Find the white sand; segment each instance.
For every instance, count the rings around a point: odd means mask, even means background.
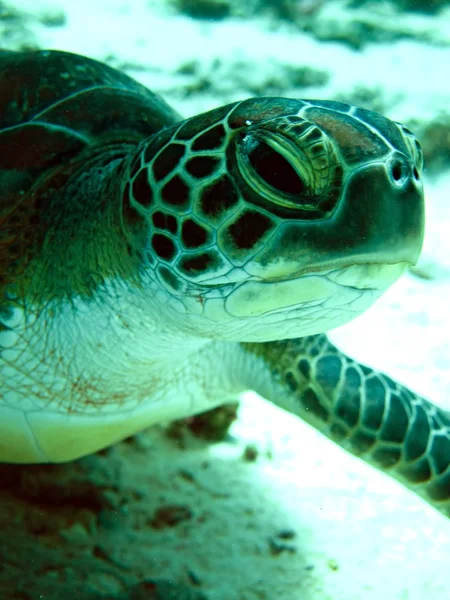
[[[450,552],[450,522],[391,480],[347,455],[294,418],[250,395],[242,405],[239,421],[232,428],[235,443],[223,443],[206,450],[173,453],[173,460],[197,473],[203,485],[187,490],[155,475],[151,492],[177,504],[186,501],[209,515],[205,522],[186,527],[186,545],[182,553],[176,551],[179,540],[173,537],[149,539],[150,555],[161,556],[161,575],[178,579],[188,563],[201,575],[209,600],[355,600],[359,599],[414,600],[450,598],[447,571]],[[245,96],[245,91],[226,84],[236,62],[247,62],[250,70],[277,69],[272,64],[307,65],[330,71],[332,77],[327,87],[308,90],[308,96],[352,92],[357,85],[382,88],[388,101],[400,95],[402,100],[390,115],[399,120],[414,115],[432,114],[450,104],[449,72],[450,50],[406,42],[390,45],[370,46],[360,54],[342,45],[319,43],[292,31],[270,32],[263,23],[241,22],[204,23],[166,13],[161,3],[136,0],[62,0],[45,4],[65,11],[68,21],[63,28],[49,28],[33,21],[28,25],[40,46],[74,51],[102,60],[112,55],[116,63],[136,66],[128,72],[155,90],[187,115]],[[435,276],[431,282],[407,275],[366,315],[330,335],[339,346],[355,357],[390,374],[427,397],[450,407],[450,328],[448,319],[450,291],[450,176],[428,184],[428,226],[423,266]],[[212,93],[183,99],[175,90],[185,80],[174,72],[179,66],[195,59],[214,84]],[[296,552],[271,556],[266,540],[283,528],[294,529]],[[247,442],[255,443],[261,454],[256,463],[249,464],[239,459]],[[22,0],[14,5],[26,5],[32,14],[41,11],[44,3]],[[147,470],[162,468],[153,454]],[[214,59],[220,59],[220,68],[211,69]],[[139,481],[139,470],[127,477]],[[209,469],[199,467],[207,459]]]

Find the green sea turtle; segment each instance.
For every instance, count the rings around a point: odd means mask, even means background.
[[[424,221],[420,146],[410,131],[378,114],[339,102],[274,98],[248,99],[184,120],[161,99],[129,77],[101,63],[74,54],[52,51],[0,53],[0,178],[1,184],[0,285],[0,460],[8,462],[64,462],[103,448],[156,422],[193,415],[234,399],[249,388],[307,421],[341,446],[399,479],[445,513],[450,509],[450,422],[447,414],[383,375],[349,359],[329,343],[323,332],[352,319],[375,301],[420,254]]]

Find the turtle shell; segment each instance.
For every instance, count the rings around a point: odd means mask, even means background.
[[[86,151],[100,153],[107,147],[125,147],[130,143],[135,143],[182,119],[161,98],[124,74],[96,61],[74,54],[56,51],[14,52],[0,51],[0,230],[0,289],[24,268],[30,248],[29,240],[40,218],[42,190],[48,191],[55,187],[56,173],[70,173],[72,163],[80,164]]]
[[[52,164],[57,164],[86,146],[108,141],[137,140],[150,136],[161,129],[178,121],[181,117],[158,96],[124,74],[96,61],[71,53],[52,51],[23,52],[0,52],[0,170],[36,171]]]

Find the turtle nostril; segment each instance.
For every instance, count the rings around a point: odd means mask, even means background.
[[[413,170],[413,175],[415,179],[415,180],[419,181],[420,177],[420,175],[418,170],[415,166]]]
[[[397,158],[391,162],[389,171],[391,179],[397,186],[401,186],[411,177],[412,173],[412,168],[407,161]]]
[[[398,161],[393,164],[392,169],[392,176],[394,180],[398,182],[399,181],[403,178],[404,174],[404,165]]]

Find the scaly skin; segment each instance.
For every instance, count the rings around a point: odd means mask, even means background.
[[[324,335],[259,344],[243,344],[243,350],[257,359],[259,376],[255,380],[254,389],[264,397],[300,417],[343,448],[398,480],[444,514],[450,517],[450,418],[448,414],[385,375],[360,364],[346,356],[330,343]]]

